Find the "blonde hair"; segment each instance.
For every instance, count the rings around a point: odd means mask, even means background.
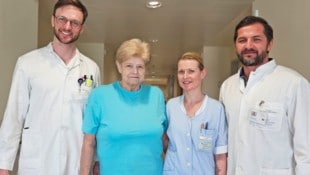
[[[120,63],[121,63],[130,58],[131,57],[139,57],[143,59],[145,63],[148,63],[150,60],[150,48],[149,44],[140,40],[140,39],[135,38],[123,42],[118,49],[116,53],[116,61]]]
[[[204,69],[204,65],[202,57],[200,56],[201,55],[195,52],[188,52],[184,53],[179,59],[178,62],[182,60],[194,60],[198,62],[198,66],[201,71]]]

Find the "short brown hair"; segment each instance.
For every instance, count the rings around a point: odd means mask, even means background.
[[[263,25],[264,29],[264,33],[267,39],[268,43],[270,43],[273,38],[273,30],[271,26],[270,26],[266,20],[260,17],[252,16],[247,16],[241,20],[237,25],[235,28],[234,37],[234,41],[235,43],[238,36],[238,30],[243,27],[255,24],[258,24],[256,23]]]
[[[55,16],[56,10],[61,7],[69,5],[71,5],[79,9],[80,9],[80,10],[83,14],[83,19],[82,24],[84,24],[88,15],[87,9],[86,8],[82,3],[81,1],[77,0],[58,0],[54,6],[53,12],[53,16]]]

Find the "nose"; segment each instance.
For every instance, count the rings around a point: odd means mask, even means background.
[[[187,78],[188,77],[188,73],[185,71],[183,75],[183,78]]]
[[[246,48],[252,48],[253,46],[253,41],[252,40],[248,40],[245,45]]]
[[[64,25],[65,29],[67,29],[71,28],[71,21],[69,19]]]
[[[132,72],[136,74],[138,73],[138,67],[133,67]]]

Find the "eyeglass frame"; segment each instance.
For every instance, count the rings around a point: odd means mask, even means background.
[[[79,22],[78,20],[69,20],[67,17],[63,16],[57,16],[53,15],[55,19],[56,22],[61,25],[65,25],[69,22],[68,21],[70,22],[70,26],[75,29],[77,29],[81,28],[81,27],[83,24],[83,22]]]

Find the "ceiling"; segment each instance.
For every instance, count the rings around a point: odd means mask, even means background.
[[[122,41],[136,37],[151,43],[151,66],[159,72],[168,72],[174,70],[177,58],[183,53],[187,51],[194,51],[201,52],[204,45],[212,46],[218,44],[218,39],[236,17],[250,9],[254,0],[161,0],[163,7],[156,9],[149,9],[145,7],[146,0],[82,0],[89,12],[89,17],[86,22],[86,29],[80,38],[80,42],[95,42],[104,43],[107,55],[114,55],[116,49]],[[40,0],[40,17],[39,22],[50,29],[50,17],[53,6],[56,0]]]

